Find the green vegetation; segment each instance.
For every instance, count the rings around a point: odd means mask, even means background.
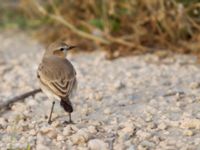
[[[44,2],[37,0],[21,0],[19,6],[14,9],[1,8],[0,13],[1,27],[17,27],[23,29],[34,29],[38,39],[44,43],[48,43],[58,38],[76,40],[81,45],[86,45],[87,49],[93,49],[96,45],[105,47],[107,50],[110,58],[126,55],[132,53],[142,53],[152,51],[151,49],[158,49],[169,50],[176,52],[199,53],[200,29],[200,4],[199,0],[117,0],[110,1],[102,0],[89,1],[79,0],[74,1],[50,0]],[[98,34],[94,31],[98,30]]]

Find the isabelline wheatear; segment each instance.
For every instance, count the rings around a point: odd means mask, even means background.
[[[77,86],[76,73],[74,68],[72,64],[66,58],[67,52],[72,49],[76,47],[67,45],[65,42],[56,42],[52,44],[46,49],[42,61],[38,67],[37,76],[39,80],[42,91],[51,99],[53,99],[52,105],[48,121],[48,123],[52,123],[51,119],[52,113],[54,108],[55,100],[59,100],[60,101],[60,105],[64,108],[65,111],[69,113],[69,123],[71,123],[72,122],[71,117],[71,113],[73,112],[73,108],[71,102],[70,103],[70,98],[73,94]]]

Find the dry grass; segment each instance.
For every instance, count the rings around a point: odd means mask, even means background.
[[[24,12],[26,12],[27,17],[32,19],[39,20],[42,22],[37,31],[37,36],[43,43],[47,44],[53,41],[59,37],[61,39],[65,39],[73,43],[78,43],[82,50],[93,50],[100,46],[108,52],[108,58],[114,58],[119,56],[123,56],[131,54],[135,54],[147,52],[152,52],[156,50],[169,50],[175,52],[200,54],[200,3],[196,0],[191,1],[183,0],[180,2],[173,0],[115,0],[111,1],[101,0],[78,0],[74,1],[70,0],[49,0],[45,2],[37,0],[21,0],[21,7]]]

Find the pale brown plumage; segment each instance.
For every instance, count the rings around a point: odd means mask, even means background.
[[[64,110],[70,113],[74,110],[71,103],[69,99],[71,97],[77,86],[76,73],[74,68],[70,62],[65,58],[67,49],[68,50],[73,48],[75,48],[71,46],[71,47],[64,43],[54,43],[51,45],[49,47],[46,51],[42,60],[41,64],[40,64],[38,69],[37,76],[39,80],[41,88],[42,89],[44,93],[46,93],[48,97],[52,99],[52,98],[60,100],[60,103]],[[51,114],[53,110],[54,102],[53,103],[52,108],[49,119],[49,122],[51,122]],[[71,120],[71,114],[70,116],[70,122]]]
[[[76,84],[76,73],[72,65],[67,59],[62,59],[57,57],[57,56],[54,56],[50,57],[44,58],[38,69],[39,81],[51,91],[52,93],[61,98],[63,98],[71,95]]]

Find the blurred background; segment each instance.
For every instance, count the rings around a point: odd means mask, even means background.
[[[200,0],[0,0],[0,80],[1,84],[0,89],[0,150],[50,150],[59,149],[82,150],[90,149],[117,150],[200,150],[200,68],[196,58],[200,58]],[[74,124],[68,126],[63,124],[66,119],[67,115],[57,101],[53,115],[55,122],[50,126],[47,121],[52,102],[41,92],[16,102],[11,106],[9,102],[9,109],[2,113],[3,104],[8,104],[9,100],[15,97],[38,88],[37,69],[42,58],[45,46],[57,40],[65,40],[71,45],[79,45],[79,55],[69,54],[67,57],[77,70],[78,90],[72,101],[74,107],[73,118]]]
[[[78,43],[82,50],[91,51],[102,49],[106,51],[106,57],[111,59],[132,54],[151,53],[155,53],[160,56],[163,57],[173,52],[199,55],[200,45],[200,0],[114,0],[110,1],[104,0],[75,0],[77,1],[69,0],[0,0],[0,26],[1,30],[19,29],[28,32],[41,43],[45,45],[59,39],[67,40],[73,43]]]

